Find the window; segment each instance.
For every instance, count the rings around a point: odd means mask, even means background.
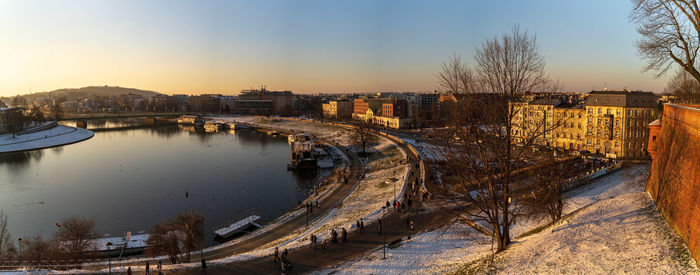
[[[620,111],[619,108],[616,112],[616,116],[617,114],[619,117],[620,113]]]
[[[596,133],[598,133],[595,135],[599,136],[601,135],[601,133],[600,128],[599,130],[598,128]]]
[[[619,130],[616,130],[615,133],[615,137],[618,137],[619,139]]]
[[[606,114],[610,115],[611,113],[611,111],[608,107],[606,110]]]
[[[627,120],[627,127],[629,128],[631,123],[630,120]]]
[[[592,124],[593,119],[589,117],[588,120],[588,124]]]
[[[588,128],[590,129],[587,129],[587,133],[588,135],[592,135],[592,129]]]
[[[600,146],[600,140],[596,140],[596,145],[599,146]]]
[[[615,121],[615,126],[619,126],[620,122],[619,118],[618,120],[617,118]]]
[[[617,148],[619,144],[618,144],[617,140],[616,142],[615,140],[614,147]]]
[[[597,125],[602,125],[602,119],[597,119]]]
[[[598,115],[601,115],[602,113],[602,108],[598,108]]]
[[[631,114],[631,110],[628,109],[627,112],[627,116],[630,116]]]
[[[590,139],[587,139],[587,145],[591,145],[592,144]]]
[[[587,109],[588,113],[589,114],[593,114],[593,108],[589,108]]]

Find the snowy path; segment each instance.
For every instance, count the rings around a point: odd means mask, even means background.
[[[515,239],[513,244],[504,252],[497,255],[495,266],[489,272],[508,274],[530,274],[534,273],[557,274],[567,273],[588,274],[628,273],[635,274],[699,274],[698,270],[688,252],[677,236],[658,213],[643,187],[644,180],[634,167],[627,167],[572,192],[564,213],[582,209],[569,217],[568,221],[529,236]],[[490,239],[476,232],[464,224],[456,224],[438,230],[421,233],[397,248],[389,250],[386,259],[382,259],[382,249],[377,249],[349,262],[316,272],[322,274],[438,274],[457,271],[461,273],[487,273],[482,261],[490,255],[491,246]],[[517,224],[511,233],[516,236],[537,227],[541,222],[528,221]]]

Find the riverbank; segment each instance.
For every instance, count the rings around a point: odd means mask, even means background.
[[[10,134],[6,134],[0,135],[0,153],[6,153],[26,151],[42,149],[61,146],[75,143],[86,140],[94,136],[93,132],[85,129],[60,125],[55,125],[54,127],[38,131],[34,131],[29,133],[16,135]]]

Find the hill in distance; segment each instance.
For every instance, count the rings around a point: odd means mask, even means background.
[[[64,96],[68,98],[84,97],[89,96],[114,96],[132,94],[140,95],[145,97],[157,95],[161,95],[162,94],[154,91],[144,90],[114,86],[87,86],[89,87],[75,88],[69,88],[59,89],[52,91],[27,94],[20,95],[29,101],[39,98],[46,97],[59,97]],[[0,101],[3,101],[7,103],[11,101],[15,96],[9,96],[7,97],[0,97]]]
[[[114,96],[130,94],[134,94],[144,96],[149,96],[160,95],[160,93],[153,91],[134,89],[136,88],[127,88],[115,86],[87,86],[89,87],[75,88],[67,88],[55,90],[47,93],[52,97],[59,96],[72,96],[70,97],[91,95],[98,96]]]

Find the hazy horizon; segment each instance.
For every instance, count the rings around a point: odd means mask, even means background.
[[[638,35],[628,17],[631,7],[630,1],[611,1],[564,2],[539,0],[524,2],[511,0],[502,2],[405,1],[297,2],[273,1],[268,2],[108,1],[0,1],[0,33],[6,38],[0,49],[0,97],[88,86],[116,86],[155,91],[166,94],[188,94],[211,93],[234,95],[243,90],[266,85],[269,90],[290,90],[296,93],[320,93],[431,91],[440,88],[434,76],[443,61],[453,54],[460,54],[472,64],[473,51],[486,39],[509,31],[514,24],[536,35],[550,74],[563,85],[563,91],[618,90],[623,89],[662,92],[668,77],[655,78],[654,73],[641,73],[644,61],[637,55],[634,42]]]

